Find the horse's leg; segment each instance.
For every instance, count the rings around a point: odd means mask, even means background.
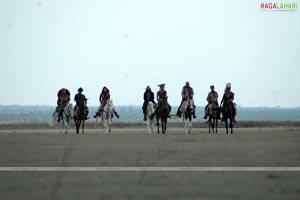
[[[212,116],[211,121],[211,126],[213,134],[215,133],[214,130],[214,118]]]
[[[190,114],[189,119],[189,129],[188,133],[190,134],[191,133],[192,125],[192,116]]]
[[[208,120],[209,130],[209,135],[211,132],[211,125],[212,127],[211,123],[212,124],[210,115]]]
[[[65,130],[65,134],[68,134],[69,124],[67,121],[66,117],[64,117],[63,120],[63,122]]]
[[[164,117],[162,120],[162,124],[161,122],[162,126],[162,133],[165,134],[166,132],[166,120]]]
[[[150,119],[150,123],[151,133],[154,133],[154,119]]]
[[[102,114],[102,123],[103,133],[105,133],[106,124],[106,120],[103,112]]]
[[[164,126],[164,118],[161,118],[161,125],[162,133],[164,134],[165,133]]]
[[[150,133],[150,121],[147,115],[146,126],[147,133]]]
[[[226,134],[228,134],[228,124],[227,119],[228,118],[224,119],[226,130]]]
[[[167,122],[168,118],[166,116],[165,121],[165,132],[166,134],[167,126]]]
[[[184,130],[185,134],[187,134],[187,123],[186,118],[183,112],[182,115],[181,115],[183,120]]]
[[[112,120],[111,116],[109,114],[108,123],[108,132],[110,133],[111,132],[111,128]]]
[[[84,129],[85,119],[82,119],[82,134],[84,134]]]
[[[76,128],[76,132],[78,135],[79,131],[79,127],[78,122],[79,124],[78,119],[75,120],[74,118]]]
[[[230,117],[230,126],[231,132],[229,133],[233,134],[233,121]]]
[[[217,130],[218,126],[218,118],[216,118],[215,123],[216,133],[218,132],[218,128]]]
[[[157,121],[157,132],[159,135],[160,131],[159,128],[160,130],[159,123],[159,119],[160,118],[156,117]]]

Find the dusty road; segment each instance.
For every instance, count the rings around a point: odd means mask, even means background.
[[[192,135],[185,135],[181,129],[169,129],[166,135],[146,134],[145,129],[117,129],[108,135],[96,129],[87,129],[85,135],[75,135],[74,130],[68,135],[62,135],[56,130],[0,130],[0,167],[156,167],[300,167],[300,128],[241,128],[235,130],[234,135],[226,135],[223,129],[217,134],[208,134],[206,129],[193,129]],[[270,171],[256,172],[189,172],[185,171],[177,172],[90,172],[75,171],[69,172],[35,172],[0,171],[0,199],[201,199],[300,199],[300,172],[283,171],[279,172]]]

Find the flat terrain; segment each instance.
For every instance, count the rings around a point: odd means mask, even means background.
[[[296,127],[280,127],[278,128],[236,128],[234,134],[226,135],[224,129],[219,129],[219,134],[208,134],[206,128],[194,128],[191,135],[184,135],[182,128],[172,128],[168,130],[166,135],[159,134],[147,134],[145,130],[140,128],[115,128],[111,134],[105,134],[99,129],[87,129],[84,135],[76,135],[73,129],[69,135],[60,134],[57,129],[23,129],[0,130],[0,167],[300,167],[300,129]],[[214,172],[192,172],[186,171],[174,172],[170,171],[160,172],[139,171],[127,172],[122,171],[112,172],[107,171],[91,172],[75,171],[63,172],[11,171],[13,172],[0,171],[0,199],[107,199],[247,199],[300,199],[300,172],[285,171],[277,172],[272,171],[252,172],[228,172],[224,171]]]

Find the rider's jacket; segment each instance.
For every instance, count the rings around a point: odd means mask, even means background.
[[[106,102],[110,99],[110,95],[109,91],[107,92],[102,92],[100,95],[99,100],[101,103],[105,103]]]
[[[77,93],[74,98],[74,100],[76,103],[76,105],[81,106],[83,106],[85,103],[86,99],[85,95],[84,95],[81,93]]]
[[[218,102],[218,93],[216,91],[212,91],[208,93],[207,99],[206,99],[209,104],[216,102]]]
[[[158,101],[162,101],[167,99],[167,91],[163,90],[159,90],[157,93],[157,99]]]
[[[144,101],[149,102],[150,101],[154,102],[154,93],[150,90],[146,90],[144,93]]]
[[[184,86],[182,89],[182,90],[181,94],[183,99],[187,99],[188,98],[193,99],[194,93],[193,88],[189,86]]]
[[[226,104],[230,102],[232,103],[234,99],[234,95],[236,95],[232,92],[227,90],[227,92],[226,90],[223,96],[222,101],[222,103],[223,101],[225,105]]]

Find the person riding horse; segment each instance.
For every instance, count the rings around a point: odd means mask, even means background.
[[[104,86],[101,93],[99,98],[100,104],[100,105],[95,115],[94,116],[95,119],[98,115],[100,118],[101,112],[103,112],[104,108],[107,103],[108,100],[110,100],[110,93],[109,89],[105,86]],[[118,119],[119,117],[119,116],[117,112],[116,112],[114,108],[113,111],[114,115],[115,114]]]
[[[143,111],[144,116],[143,120],[145,121],[148,119],[146,118],[147,112],[147,106],[150,101],[153,102],[154,105],[156,105],[156,104],[154,100],[154,94],[151,89],[149,85],[148,87],[147,85],[146,90],[144,93],[144,101],[142,109]]]
[[[70,93],[68,89],[64,88],[63,88],[59,90],[57,94],[58,99],[57,102],[56,112],[58,113],[58,120],[56,121],[60,122],[60,117],[65,107],[68,103],[70,100]]]
[[[193,99],[194,93],[194,92],[192,87],[190,87],[190,83],[188,82],[187,81],[185,85],[182,89],[181,93],[182,99],[177,111],[176,115],[179,117],[181,117],[181,112],[180,110],[182,105],[184,101],[188,99],[188,98],[193,101],[193,106],[192,104],[193,109],[192,114],[193,112],[193,118],[194,118],[198,117],[195,114],[196,110],[195,112],[196,105],[195,107]]]
[[[234,102],[233,104],[234,96],[235,95],[231,90],[231,83],[227,83],[226,86],[223,97],[221,103],[222,109],[227,109],[229,104],[230,106],[231,104],[231,106],[233,110],[233,122],[236,123],[235,117],[236,113],[236,110]],[[222,120],[223,122],[223,119]]]
[[[85,109],[86,113],[85,119],[90,119],[86,116],[88,116],[89,110],[87,106],[87,99],[83,93],[82,95],[83,90],[84,89],[80,87],[78,90],[78,92],[75,96],[74,99],[75,103],[76,101],[75,110],[78,110],[79,107],[81,107]]]
[[[205,107],[204,111],[205,113],[204,117],[202,118],[207,119],[208,114],[207,111],[208,106],[210,106],[210,108],[215,107],[213,106],[219,107],[218,100],[218,94],[215,90],[215,89],[214,85],[211,85],[210,87],[211,91],[208,94],[206,99],[208,103]],[[218,119],[220,119],[220,112],[218,112]]]
[[[158,102],[154,112],[151,116],[152,119],[154,116],[163,104],[166,104],[167,106],[168,119],[169,118],[171,118],[169,114],[171,111],[171,107],[168,103],[167,98],[168,100],[167,91],[165,89],[165,84],[162,84],[158,85],[160,88],[158,92],[157,93],[157,100]]]

